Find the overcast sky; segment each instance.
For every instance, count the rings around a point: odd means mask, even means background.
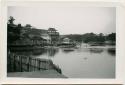
[[[81,34],[93,32],[94,33],[102,33],[106,34],[110,33],[115,32],[116,26],[116,11],[115,7],[8,7],[8,17],[11,16],[12,16],[16,19],[14,23],[16,24],[21,23],[22,25],[29,24],[30,24],[35,27],[39,29],[47,29],[50,27],[56,28],[60,34]]]

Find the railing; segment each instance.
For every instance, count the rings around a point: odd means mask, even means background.
[[[7,62],[7,71],[10,72],[27,72],[36,71],[40,71],[52,69],[57,71],[57,72],[61,73],[61,69],[54,64],[53,63],[51,60],[45,59],[40,59],[32,58],[28,56],[22,56],[9,53],[8,55]]]

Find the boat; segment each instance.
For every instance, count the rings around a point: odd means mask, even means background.
[[[106,45],[102,42],[92,42],[88,43],[90,46],[104,46]]]
[[[67,48],[63,48],[63,51],[74,51],[74,48],[73,48],[65,47]]]

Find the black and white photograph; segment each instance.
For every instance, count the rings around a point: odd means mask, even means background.
[[[72,3],[67,5],[59,4],[47,6],[8,6],[7,9],[7,77],[20,78],[71,78],[94,79],[116,79],[116,7],[93,7],[73,6]]]

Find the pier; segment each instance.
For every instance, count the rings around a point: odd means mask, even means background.
[[[8,58],[7,65],[8,69],[7,67],[8,75],[10,77],[14,77],[14,76],[16,77],[17,75],[21,77],[31,77],[29,76],[36,77],[34,76],[45,78],[43,77],[48,77],[48,78],[52,77],[52,78],[54,77],[67,78],[63,75],[62,74],[61,69],[57,66],[54,64],[53,64],[52,60],[46,59],[39,59],[33,58],[29,56],[27,56],[17,55],[12,53],[8,53]]]

